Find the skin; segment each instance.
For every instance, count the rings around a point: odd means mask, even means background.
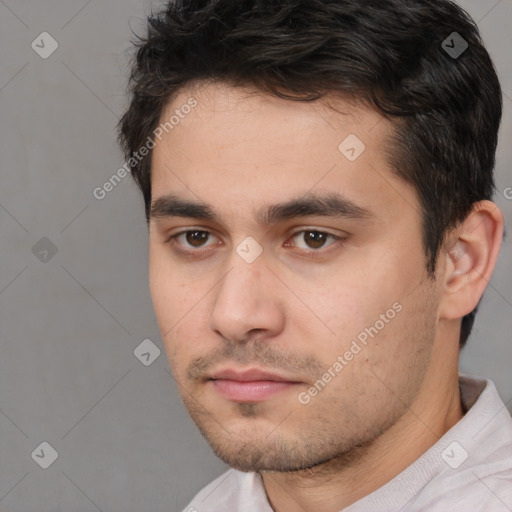
[[[225,462],[242,471],[260,471],[270,504],[275,511],[339,511],[385,484],[419,457],[463,416],[458,388],[459,320],[476,306],[495,264],[503,230],[503,217],[497,206],[487,200],[477,204],[468,219],[449,233],[440,252],[435,279],[428,276],[421,238],[420,207],[414,188],[395,176],[386,159],[386,145],[394,127],[374,111],[358,103],[331,96],[325,99],[310,103],[287,101],[255,91],[220,83],[198,83],[183,89],[161,116],[166,119],[193,95],[198,105],[155,145],[152,162],[152,200],[173,194],[182,199],[208,204],[219,216],[217,221],[175,216],[156,216],[150,220],[150,288],[155,312],[170,365],[187,410],[216,453]],[[257,210],[311,193],[322,195],[336,192],[373,214],[362,219],[316,216],[290,218],[272,225],[262,224],[256,217]],[[297,383],[259,403],[230,400],[218,393],[210,378],[215,371],[227,368],[260,368],[277,373]],[[360,333],[374,324],[397,302],[402,308],[335,376],[306,405],[298,399],[299,392],[307,392],[348,349]],[[349,161],[337,147],[350,134],[357,134],[367,148],[355,161]],[[250,235],[263,249],[257,260],[247,263],[235,250]],[[209,232],[198,238],[182,235],[167,242],[169,237],[185,230]],[[326,236],[323,245],[311,237],[311,231],[340,236],[340,241]]]

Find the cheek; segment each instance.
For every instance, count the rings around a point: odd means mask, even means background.
[[[310,330],[315,329],[316,337],[320,337],[330,344],[333,349],[341,350],[362,332],[379,321],[381,314],[385,314],[392,307],[394,302],[401,296],[401,286],[383,269],[379,267],[373,276],[368,271],[364,277],[360,272],[344,271],[327,271],[324,276],[317,276],[314,282],[301,282],[295,281],[293,287],[299,297],[304,297],[304,304],[293,300],[294,308],[290,312],[293,318],[298,318],[304,328]],[[305,314],[299,314],[299,310],[303,310]],[[380,275],[384,271],[387,277]]]
[[[197,287],[186,278],[184,274],[176,264],[169,257],[167,250],[153,244],[150,246],[149,263],[149,282],[150,292],[156,316],[161,327],[166,327],[168,331],[188,311],[192,308]]]
[[[196,296],[199,292],[196,287],[188,285],[178,271],[172,269],[171,263],[154,249],[150,252],[149,275],[149,287],[155,315],[160,331],[162,340],[170,363],[172,368],[174,361],[181,358],[179,340],[186,339],[191,335],[187,331],[194,326],[196,322],[191,322],[194,306],[199,301]]]
[[[408,342],[417,335],[418,329],[426,329],[420,322],[423,317],[433,318],[424,297],[420,297],[422,286],[418,286],[424,275],[423,260],[398,263],[399,255],[388,250],[388,256],[380,258],[376,261],[374,256],[364,261],[360,258],[357,266],[347,265],[335,271],[330,271],[324,276],[317,276],[314,282],[307,283],[295,281],[295,288],[310,310],[316,313],[316,318],[299,303],[293,308],[302,308],[304,315],[290,311],[289,321],[295,319],[297,330],[306,343],[305,351],[314,352],[317,358],[328,368],[341,356],[347,353],[350,368],[343,371],[344,375],[365,370],[361,366],[392,367],[409,358],[414,359],[417,349]]]
[[[358,335],[339,335],[338,342],[322,348],[321,360],[325,364],[326,372],[321,379],[330,379],[329,370],[336,375],[316,400],[315,407],[323,408],[327,411],[332,411],[337,400],[337,407],[353,415],[353,421],[361,428],[372,428],[373,418],[381,417],[383,421],[392,417],[412,401],[428,368],[431,348],[435,337],[435,324],[434,305],[422,292],[403,301],[400,306],[383,312],[388,322],[380,319],[380,314],[365,326],[360,327]],[[347,324],[353,324],[352,319],[347,319]],[[340,364],[338,356],[342,357]]]

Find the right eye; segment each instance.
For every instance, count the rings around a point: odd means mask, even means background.
[[[189,230],[184,230],[177,233],[173,234],[166,239],[164,243],[165,243],[171,246],[178,246],[179,250],[183,250],[186,252],[197,252],[197,248],[207,247],[213,244],[205,245],[205,243],[209,238],[211,234],[209,231],[196,229],[187,229]]]

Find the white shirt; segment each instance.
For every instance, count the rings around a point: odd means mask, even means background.
[[[386,484],[343,510],[347,512],[512,512],[512,420],[492,381],[460,374],[459,381],[462,404],[467,411],[463,418],[412,464]],[[216,479],[200,491],[182,512],[274,512],[268,501],[260,474],[252,472],[246,473],[231,469]]]

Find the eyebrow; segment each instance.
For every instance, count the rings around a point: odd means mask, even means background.
[[[378,217],[370,209],[359,206],[350,200],[338,194],[332,193],[325,195],[309,193],[282,203],[275,203],[259,209],[256,213],[256,218],[259,223],[270,226],[286,220],[309,216],[320,216],[325,217],[369,220]],[[151,204],[150,219],[173,217],[184,217],[221,223],[221,218],[209,204],[182,199],[175,194],[169,194],[154,200]]]

